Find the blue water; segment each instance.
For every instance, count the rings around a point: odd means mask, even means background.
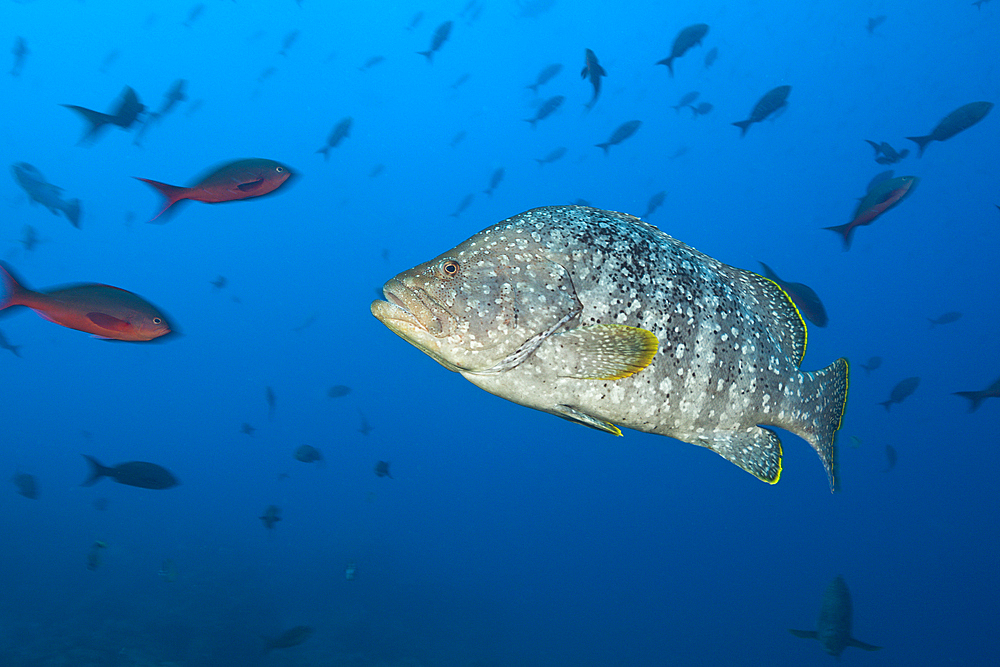
[[[990,665],[1000,578],[996,509],[1000,400],[989,399],[974,413],[952,392],[986,388],[1000,373],[995,275],[1000,236],[1000,114],[889,168],[922,180],[909,199],[857,233],[850,252],[825,227],[846,223],[878,166],[864,138],[915,149],[904,137],[926,134],[950,111],[970,101],[1000,101],[996,40],[1000,3],[878,0],[838,2],[478,2],[462,16],[465,0],[377,3],[213,0],[185,27],[191,5],[41,0],[0,5],[2,165],[27,161],[82,204],[81,229],[29,202],[12,178],[0,178],[0,254],[34,289],[75,282],[111,283],[142,295],[168,312],[185,334],[161,345],[105,343],[19,310],[0,320],[0,329],[24,358],[0,349],[0,443],[6,490],[0,497],[0,665],[496,665],[830,665],[820,645],[786,632],[814,627],[826,583],[842,573],[854,597],[854,635],[883,651],[845,650],[843,665]],[[620,439],[514,405],[475,388],[387,330],[368,310],[385,280],[528,208],[584,199],[597,207],[642,214],[652,194],[668,194],[649,222],[725,263],[758,271],[758,260],[817,291],[831,316],[828,328],[810,327],[805,370],[848,356],[855,364],[840,445],[840,492],[831,494],[817,456],[803,440],[784,432],[784,473],[769,487],[705,449],[630,430]],[[213,165],[244,157],[279,159],[297,176],[270,197],[220,205],[188,203],[165,225],[148,225],[161,199],[133,175],[183,185]],[[126,84],[153,110],[176,78],[187,80],[188,98],[134,144],[135,131],[111,127],[90,146],[76,145],[85,123],[60,103],[106,111]],[[155,492],[104,481],[87,488],[84,452],[109,465],[132,460],[157,462],[181,479],[177,488]],[[736,127],[766,90],[791,84],[788,111],[739,135]],[[675,78],[661,65],[679,29],[701,21],[711,26],[705,41],[674,62]],[[594,109],[584,113],[593,89],[578,75],[589,47],[609,73]],[[299,624],[316,628],[306,643],[261,657],[263,640]],[[881,405],[899,379],[921,376],[917,392],[887,412]],[[316,153],[337,121],[352,116],[351,134],[324,159]],[[669,108],[691,89],[715,107],[703,118]],[[606,156],[594,146],[633,118],[643,126]],[[18,471],[38,477],[40,498],[24,499],[6,479]],[[455,25],[431,63],[419,54],[446,19]],[[533,130],[525,121],[553,94],[567,101]],[[564,69],[536,95],[524,87],[550,62]],[[18,35],[30,48],[19,77],[6,74]],[[292,459],[302,443],[322,450],[325,468]],[[273,503],[283,519],[269,533],[257,519]],[[32,252],[18,242],[27,224],[43,239]],[[962,311],[959,321],[931,328],[926,318]],[[86,569],[93,542],[106,542],[97,569]],[[540,168],[535,161],[563,145],[564,159]],[[506,175],[491,197],[482,193],[499,166]],[[374,476],[377,460],[390,460],[393,479]],[[176,581],[156,574],[167,558],[176,563]],[[884,362],[869,375],[857,365],[874,355]],[[887,473],[886,445],[896,448],[899,462]],[[476,198],[458,217],[449,216],[469,192]],[[343,384],[352,392],[329,399],[328,387]],[[295,29],[299,38],[280,56],[282,40]],[[275,391],[274,417],[269,419],[266,386]],[[719,60],[706,69],[703,56],[714,46]],[[867,19],[888,16],[870,35]]]

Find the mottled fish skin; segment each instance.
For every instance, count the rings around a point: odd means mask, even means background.
[[[801,372],[798,368],[805,350],[806,328],[790,299],[772,281],[708,257],[633,216],[581,206],[557,206],[534,209],[489,227],[455,248],[390,280],[383,289],[387,300],[372,303],[372,313],[398,335],[480,387],[508,400],[619,435],[617,425],[663,435],[709,448],[766,482],[777,483],[781,470],[781,445],[776,434],[760,425],[780,426],[804,438],[817,450],[835,489],[836,453],[834,438],[844,411],[847,389],[847,361],[842,359],[818,372]],[[630,345],[651,333],[656,337],[650,357],[643,360]]]
[[[883,647],[871,645],[852,638],[852,604],[849,591],[842,577],[838,575],[828,586],[824,594],[816,631],[789,630],[794,635],[801,638],[817,639],[827,653],[833,656],[839,656],[845,648],[850,646],[869,651],[879,650]]]

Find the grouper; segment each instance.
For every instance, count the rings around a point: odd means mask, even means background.
[[[449,369],[497,396],[618,436],[623,426],[706,447],[764,481],[774,484],[780,477],[782,449],[777,433],[765,426],[781,427],[807,440],[821,457],[832,490],[836,488],[836,436],[846,404],[849,364],[842,358],[819,372],[799,371],[806,344],[806,326],[791,300],[775,283],[752,272],[729,266],[688,246],[634,216],[582,206],[553,206],[533,209],[489,227],[453,249],[386,282],[383,300],[373,302],[371,312],[394,332]]]

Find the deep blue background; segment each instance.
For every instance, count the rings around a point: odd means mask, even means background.
[[[12,178],[0,178],[0,253],[35,289],[78,281],[104,282],[137,292],[167,310],[186,335],[165,345],[108,344],[44,321],[23,309],[0,322],[24,359],[0,350],[0,449],[6,476],[28,471],[40,479],[40,499],[0,493],[0,660],[15,666],[73,654],[77,664],[286,665],[686,665],[833,664],[817,643],[794,638],[785,628],[813,628],[826,583],[843,573],[855,600],[855,637],[887,648],[875,654],[847,648],[842,665],[990,665],[1000,576],[997,525],[999,400],[988,400],[976,413],[951,392],[984,388],[1000,374],[996,272],[1000,233],[1000,121],[995,110],[977,126],[893,167],[922,179],[912,196],[857,235],[849,253],[826,227],[847,222],[877,166],[865,138],[914,149],[903,137],[928,133],[944,115],[968,101],[1000,101],[999,3],[921,1],[585,2],[481,2],[478,19],[459,16],[466,2],[210,1],[189,28],[183,3],[151,12],[143,3],[38,1],[0,4],[2,165],[26,161],[83,203],[82,230],[28,202]],[[377,289],[392,276],[525,209],[583,198],[600,207],[642,214],[651,195],[669,192],[649,222],[722,261],[755,271],[763,259],[784,278],[813,286],[831,314],[828,328],[810,327],[806,370],[847,355],[855,364],[841,443],[841,492],[831,495],[814,451],[786,432],[783,478],[771,488],[702,448],[630,431],[619,439],[505,402],[468,384],[389,332],[368,313]],[[132,175],[183,185],[215,163],[262,156],[290,164],[299,177],[270,198],[215,206],[190,202],[165,226],[144,224],[159,208],[159,196]],[[153,109],[176,78],[187,79],[189,98],[134,146],[131,134],[112,127],[92,146],[76,146],[84,123],[59,103],[105,110],[127,84]],[[83,452],[111,464],[138,458],[168,466],[183,482],[177,489],[150,492],[105,481],[85,489]],[[788,112],[740,135],[736,127],[763,92],[792,84]],[[712,26],[703,44],[676,61],[674,79],[660,66],[678,30],[697,21]],[[260,659],[261,638],[302,623],[317,629],[306,645]],[[594,110],[583,113],[592,89],[578,74],[589,47],[609,73]],[[351,135],[325,160],[314,152],[342,117],[354,117]],[[881,406],[898,379],[921,376],[916,394],[887,413]],[[637,134],[605,155],[595,145],[632,118],[644,121]],[[669,108],[690,89],[715,106],[706,118]],[[540,101],[560,93],[567,102],[533,130],[526,122]],[[431,65],[419,55],[444,20],[456,23]],[[19,78],[5,74],[17,35],[32,49]],[[291,457],[301,443],[321,448],[327,467],[306,466]],[[564,69],[536,95],[524,87],[553,61]],[[98,570],[86,570],[85,556],[94,539],[109,543]],[[269,536],[257,518],[273,502],[284,518]],[[28,223],[45,239],[32,253],[17,241]],[[958,322],[930,329],[927,319],[952,310],[965,314]],[[507,176],[490,198],[481,192],[501,165]],[[173,584],[156,577],[167,557],[179,567]],[[558,145],[570,149],[559,163],[535,164]],[[372,474],[377,459],[391,460],[394,480]],[[869,376],[856,364],[876,354],[885,362]],[[900,453],[896,469],[884,474],[886,444]],[[266,386],[278,396],[274,420],[267,419]],[[285,56],[277,55],[286,33],[301,32]],[[477,193],[468,211],[449,217],[467,193]],[[353,388],[343,399],[326,397],[334,383]],[[888,20],[869,35],[866,19],[882,13]],[[365,72],[357,69],[375,54],[386,60]],[[702,61],[711,46],[720,50],[713,68]],[[208,283],[221,273],[230,283],[220,291]],[[375,429],[359,434],[362,412]]]

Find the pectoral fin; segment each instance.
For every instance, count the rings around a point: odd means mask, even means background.
[[[128,330],[132,325],[128,322],[103,313],[93,312],[87,314],[87,318],[93,323],[103,329],[120,332]]]
[[[546,342],[546,346],[556,346],[555,354],[563,368],[564,377],[599,380],[617,380],[626,378],[646,368],[652,361],[657,351],[659,341],[653,333],[641,328],[615,324],[603,324],[580,327],[554,335]]]
[[[881,650],[883,647],[868,644],[860,641],[853,638],[849,638],[848,646],[854,647],[868,651],[874,651]]]
[[[264,180],[263,178],[256,180],[239,184],[237,187],[239,190],[245,192],[252,191],[258,188],[263,184]]]
[[[702,444],[761,480],[773,485],[780,479],[782,450],[780,441],[774,432],[760,427],[755,427],[748,431],[720,432],[710,434],[695,444]],[[806,634],[796,634],[802,631],[790,631],[797,636],[806,637]],[[815,633],[807,636],[814,637]]]
[[[610,433],[617,436],[622,436],[621,431],[614,424],[596,418],[567,405],[556,405],[553,413],[563,418],[592,428]]]
[[[789,629],[789,632],[795,636],[800,638],[813,639],[818,639],[817,631],[805,631],[801,630]]]

